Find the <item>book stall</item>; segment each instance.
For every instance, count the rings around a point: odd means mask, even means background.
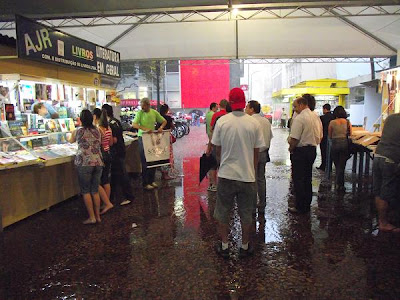
[[[80,124],[79,115],[83,109],[93,109],[107,102],[113,105],[112,99],[115,95],[114,87],[119,77],[119,53],[79,39],[25,18],[17,16],[17,39],[14,44],[0,45],[0,57],[4,56],[0,65],[0,204],[0,222],[3,228],[60,202],[79,194],[79,188],[73,160],[78,146],[67,142],[67,137]],[[48,116],[43,116],[34,111],[33,106],[38,103],[43,103],[48,109]],[[128,147],[137,138],[126,135],[125,140]],[[13,50],[18,56],[9,55]],[[35,34],[42,31],[43,35]]]

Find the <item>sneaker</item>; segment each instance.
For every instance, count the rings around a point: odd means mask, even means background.
[[[217,191],[217,187],[215,185],[211,185],[206,189],[209,191],[216,192]]]
[[[153,190],[154,188],[154,186],[149,184],[148,183],[145,187],[144,185],[144,189],[147,190]]]
[[[155,182],[154,182],[150,185],[153,186],[154,188],[158,188],[160,186]]]
[[[222,244],[221,242],[217,242],[215,246],[215,250],[217,254],[225,259],[229,258],[229,248],[228,248],[224,250],[222,250]]]
[[[239,254],[239,258],[244,258],[250,256],[252,256],[254,253],[254,249],[252,243],[249,243],[248,249],[246,250],[245,250],[241,247],[240,246]]]
[[[126,205],[131,203],[131,201],[129,200],[125,200],[120,203],[121,206]]]
[[[289,205],[288,210],[290,213],[299,214],[305,214],[310,212],[310,209],[300,210],[295,207],[290,207]]]
[[[289,212],[294,213],[300,213],[300,211],[295,207],[290,207],[289,205],[288,210]]]

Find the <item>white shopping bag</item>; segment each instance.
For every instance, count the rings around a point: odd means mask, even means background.
[[[170,130],[166,130],[160,133],[155,131],[151,133],[143,132],[142,138],[145,156],[148,168],[163,166],[170,164]]]

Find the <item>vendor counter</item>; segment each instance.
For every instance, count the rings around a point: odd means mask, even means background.
[[[65,157],[53,159],[42,162],[38,161],[25,164],[12,165],[7,167],[3,167],[0,171],[0,205],[1,221],[0,229],[10,225],[43,210],[48,209],[52,206],[66,200],[79,194],[79,187],[77,177],[77,173],[74,164],[74,155]],[[141,173],[141,167],[139,149],[137,138],[132,137],[124,143],[126,143],[126,164],[127,172],[132,173]]]

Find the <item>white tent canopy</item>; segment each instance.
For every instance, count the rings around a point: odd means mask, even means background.
[[[22,14],[73,35],[120,52],[122,60],[159,59],[200,59],[227,58],[232,59],[243,58],[328,57],[387,57],[395,55],[400,47],[400,0],[330,1],[305,1],[301,2],[287,1],[211,1],[162,1],[158,4],[151,1],[139,1],[108,3],[113,1],[100,1],[96,8],[87,5],[86,1],[71,1],[43,10],[43,5],[48,1],[40,0],[33,2],[4,0],[0,9],[6,13],[0,16],[0,33],[10,36],[15,36],[15,25],[11,17],[15,13]]]

